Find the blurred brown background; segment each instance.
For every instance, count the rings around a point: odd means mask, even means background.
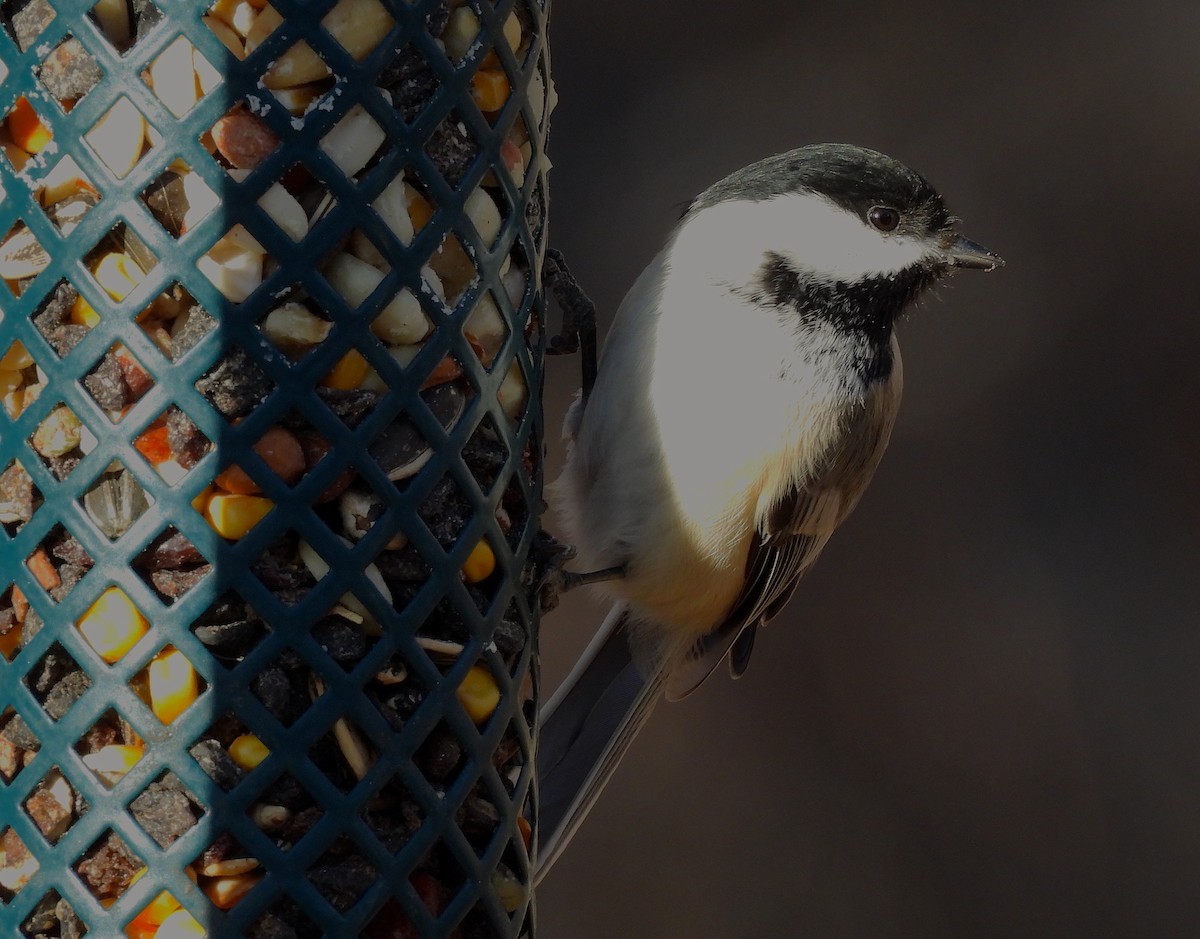
[[[1007,257],[1002,273],[961,276],[901,328],[907,397],[890,450],[872,488],[781,618],[763,636],[746,680],[715,679],[683,704],[661,707],[576,840],[538,892],[539,933],[547,939],[787,937],[1200,936],[1200,655],[1197,497],[1200,307],[1196,292],[1200,214],[1200,8],[1192,3],[1054,3],[1038,6],[944,2],[804,4],[781,0],[555,3],[551,27],[554,74],[562,100],[552,126],[552,235],[607,320],[690,196],[742,163],[808,142],[840,139],[878,148],[918,168],[944,193],[967,233]],[[601,613],[575,597],[543,623],[546,686],[555,685]],[[551,361],[547,389],[552,468],[562,459],[557,429],[578,375],[576,361]]]

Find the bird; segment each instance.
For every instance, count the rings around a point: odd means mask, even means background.
[[[614,603],[584,654],[539,714],[537,765],[539,829],[535,881],[545,875],[573,835],[658,700],[684,698],[726,660],[734,678],[745,672],[758,631],[790,600],[798,582],[863,495],[889,442],[901,398],[903,371],[894,325],[924,295],[956,270],[993,271],[1005,262],[959,232],[939,193],[922,176],[883,153],[849,144],[814,144],[771,156],[729,174],[691,200],[663,247],[628,290],[603,344],[594,381],[569,408],[564,424],[567,454],[563,473],[546,491],[574,551],[575,581],[592,583]]]

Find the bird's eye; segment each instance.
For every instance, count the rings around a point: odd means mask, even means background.
[[[901,218],[899,211],[893,208],[885,206],[873,206],[868,213],[868,220],[873,227],[882,232],[890,232],[895,230],[899,225]]]

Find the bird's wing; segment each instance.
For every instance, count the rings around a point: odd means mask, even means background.
[[[902,387],[902,372],[898,350],[893,340],[893,370],[887,379],[874,383],[860,404],[853,409],[835,448],[827,454],[820,468],[811,478],[798,482],[760,523],[759,540],[752,545],[747,559],[745,586],[722,625],[701,640],[691,657],[673,668],[665,686],[668,699],[677,700],[693,692],[728,655],[733,676],[741,676],[747,665],[756,630],[776,615],[791,597],[801,576],[812,565],[834,531],[851,512],[871,480],[889,440],[899,405]]]

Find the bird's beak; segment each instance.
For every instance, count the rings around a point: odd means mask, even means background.
[[[1003,259],[989,251],[981,245],[960,235],[954,235],[951,241],[944,249],[944,256],[948,264],[955,267],[991,271],[1006,264]]]

